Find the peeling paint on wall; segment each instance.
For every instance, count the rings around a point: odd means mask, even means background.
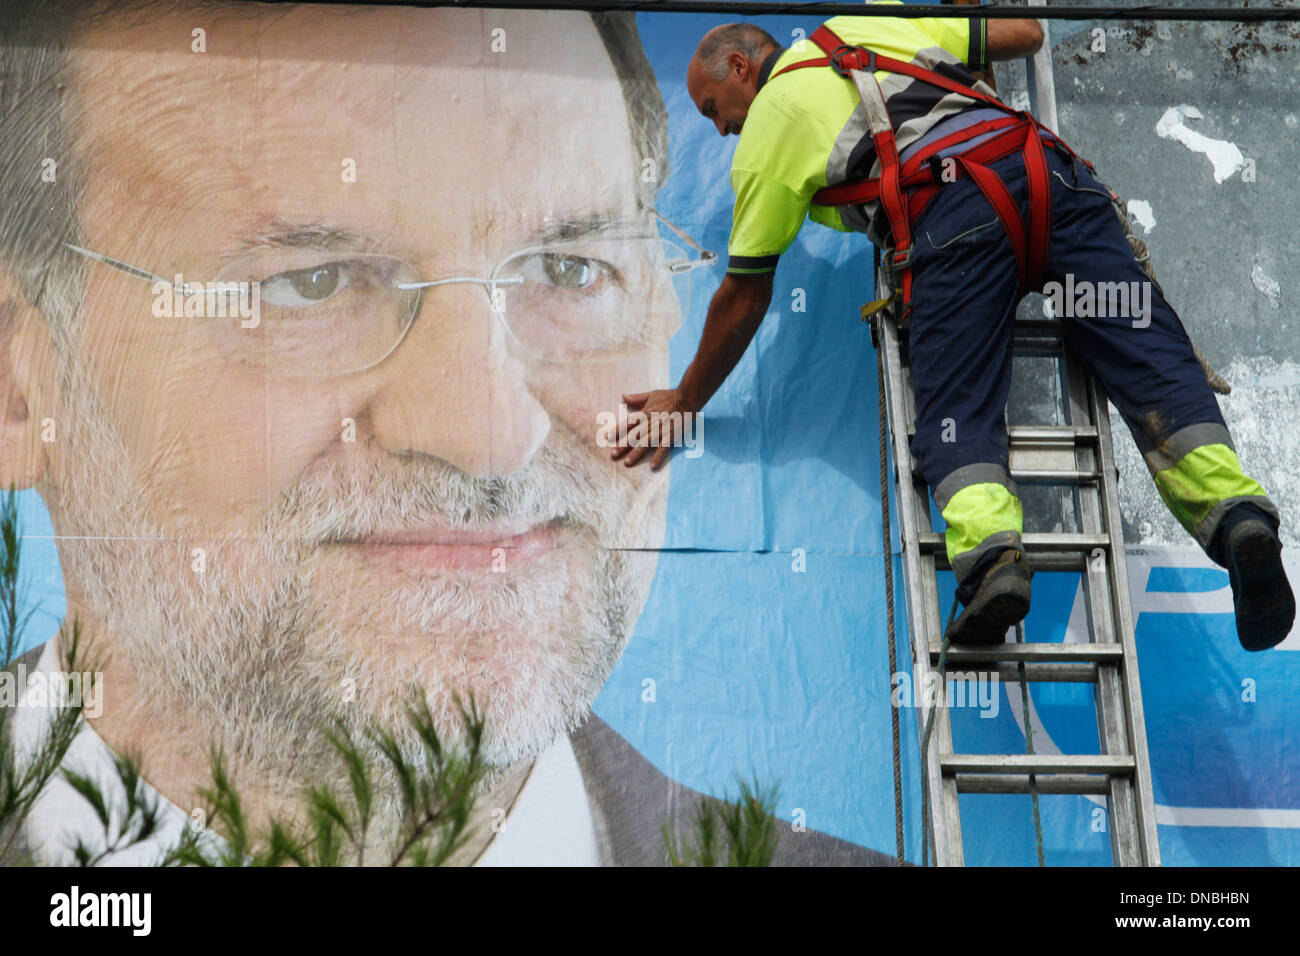
[[[1185,120],[1205,119],[1203,114],[1192,105],[1183,104],[1170,108],[1162,115],[1155,128],[1159,137],[1176,140],[1194,151],[1204,153],[1213,163],[1215,181],[1220,184],[1244,166],[1246,160],[1239,147],[1229,141],[1210,138],[1186,126]]]

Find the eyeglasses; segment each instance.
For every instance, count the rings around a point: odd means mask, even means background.
[[[331,376],[365,371],[384,361],[399,347],[421,311],[428,290],[460,284],[477,284],[486,292],[489,309],[500,317],[516,347],[527,357],[548,362],[581,362],[649,344],[665,317],[689,310],[691,275],[717,261],[716,253],[704,250],[683,230],[652,209],[655,219],[611,220],[577,238],[533,246],[508,254],[486,275],[462,275],[424,280],[410,263],[384,254],[309,250],[268,246],[251,249],[221,268],[210,283],[169,280],[142,268],[69,243],[67,249],[154,284],[155,316],[160,296],[186,303],[177,316],[209,316],[206,326],[226,354],[278,376]],[[250,301],[257,314],[254,321],[240,322],[239,305]],[[671,238],[660,235],[655,220],[673,234]],[[161,315],[174,315],[169,302]]]

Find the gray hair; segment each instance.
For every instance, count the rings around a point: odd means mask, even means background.
[[[265,14],[265,4],[210,0],[10,0],[0,30],[0,181],[7,184],[0,212],[0,263],[9,268],[29,301],[46,317],[57,345],[64,349],[84,295],[85,261],[68,253],[63,243],[82,245],[78,209],[84,188],[82,158],[78,150],[78,133],[84,124],[79,104],[70,93],[74,78],[69,52],[83,33],[108,21],[143,24],[177,10],[195,10],[232,16]],[[638,199],[642,207],[650,207],[668,171],[667,113],[653,70],[644,52],[633,12],[590,14],[621,83],[632,138]],[[650,183],[641,174],[644,159],[653,159],[656,174]],[[39,175],[57,161],[51,182]]]
[[[733,23],[718,28],[708,34],[699,46],[695,54],[708,74],[716,81],[725,80],[729,70],[727,59],[732,52],[738,52],[753,63],[759,61],[767,50],[781,46],[774,37],[758,26],[750,23]]]

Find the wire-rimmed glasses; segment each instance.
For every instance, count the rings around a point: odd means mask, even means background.
[[[247,250],[221,268],[209,283],[178,282],[91,250],[69,244],[68,249],[154,284],[154,295],[183,299],[205,295],[208,308],[183,309],[183,315],[209,315],[209,326],[229,355],[279,376],[331,376],[363,371],[381,363],[400,346],[436,288],[474,283],[484,290],[490,311],[499,316],[516,347],[528,358],[550,362],[583,362],[645,346],[689,309],[692,273],[717,261],[715,253],[704,250],[684,231],[653,210],[654,219],[614,220],[583,228],[581,236],[532,246],[507,254],[487,275],[460,275],[424,280],[413,265],[388,254],[263,246]],[[255,320],[241,322],[234,298],[239,296],[258,311]],[[656,227],[656,220],[672,234],[665,238]]]

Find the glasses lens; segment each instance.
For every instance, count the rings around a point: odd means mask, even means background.
[[[237,359],[266,368],[274,374],[299,375],[335,374],[369,367],[386,357],[399,343],[418,309],[420,291],[399,289],[400,284],[418,281],[415,269],[403,261],[383,255],[291,250],[264,250],[243,257],[222,269],[215,281],[236,288],[244,301],[252,303],[254,315],[241,321],[213,322],[208,327],[223,349]]]
[[[587,361],[609,354],[664,345],[675,330],[683,308],[689,303],[690,272],[671,273],[668,264],[685,259],[686,253],[679,245],[653,237],[633,238],[599,238],[558,243],[522,251],[509,258],[497,269],[496,278],[517,278],[523,281],[496,287],[497,301],[513,338],[525,353],[553,361]]]

